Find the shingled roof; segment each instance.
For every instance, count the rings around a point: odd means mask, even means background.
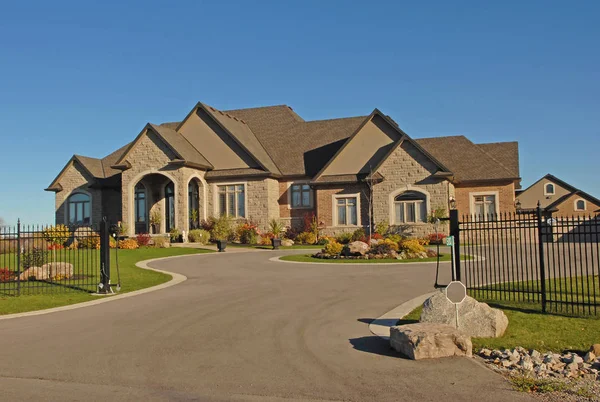
[[[189,115],[200,107],[213,119],[246,151],[258,162],[261,168],[215,170],[200,149],[196,149],[178,130],[183,122],[169,122],[158,125],[148,124],[146,128],[152,129],[170,146],[180,159],[175,161],[204,167],[208,170],[207,177],[222,177],[271,175],[277,177],[314,177],[336,154],[344,144],[371,116],[362,116],[312,121],[306,121],[286,105],[281,105],[221,111],[204,103],[198,103]],[[504,179],[519,179],[518,143],[514,142],[475,144],[462,136],[417,139],[416,143],[428,154],[453,173],[455,181],[474,181]],[[121,161],[132,144],[130,143],[101,159],[79,156],[74,156],[94,177],[104,179],[117,175],[121,171],[114,168]],[[356,177],[337,177],[338,181],[356,180]]]
[[[496,180],[514,180],[519,179],[518,164],[518,146],[514,143],[508,143],[516,145],[489,144],[479,145],[472,142],[464,136],[449,136],[445,137],[415,139],[421,146],[450,169],[454,176],[455,181],[460,182]],[[493,157],[490,152],[494,152]]]

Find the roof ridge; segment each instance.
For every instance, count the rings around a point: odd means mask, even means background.
[[[301,123],[306,123],[304,124],[323,122],[336,121],[340,120],[357,119],[364,119],[370,116],[368,115],[363,115],[359,116],[353,116],[336,118],[326,119],[315,120],[311,120],[300,122]]]

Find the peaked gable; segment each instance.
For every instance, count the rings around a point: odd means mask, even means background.
[[[381,165],[403,141],[407,141],[440,171],[446,172],[449,170],[417,144],[390,119],[376,109],[363,122],[353,135],[347,139],[344,144],[319,173],[315,177],[316,182],[323,176],[355,175],[368,174],[372,171],[376,172]]]

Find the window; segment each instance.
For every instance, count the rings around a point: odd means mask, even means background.
[[[135,233],[147,233],[147,207],[146,188],[141,182],[136,185],[135,189],[134,200],[134,221],[135,219],[134,227]]]
[[[496,195],[475,195],[473,201],[474,208],[474,212],[475,216],[481,218],[479,219],[487,220],[493,217],[496,213]]]
[[[586,209],[586,204],[585,200],[581,199],[577,199],[575,203],[575,210],[578,211],[585,211]]]
[[[547,183],[545,186],[545,195],[554,195],[555,193],[555,189],[554,184],[550,183]]]
[[[188,185],[188,217],[189,221],[190,229],[194,229],[198,226],[199,212],[199,186],[196,180],[192,179]],[[196,215],[194,220],[193,214],[194,210]]]
[[[394,202],[394,223],[398,224],[409,223],[425,223],[427,218],[426,198],[425,194],[415,191],[407,191],[395,197]]]
[[[86,194],[82,193],[76,193],[71,195],[68,199],[68,224],[73,225],[87,225],[91,224],[90,209],[90,196]]]
[[[357,197],[345,197],[343,198],[336,198],[337,214],[337,220],[336,224],[339,226],[350,225],[358,225],[357,206]]]
[[[291,207],[311,207],[311,190],[309,184],[295,184],[291,186]]]
[[[228,215],[232,217],[241,218],[245,218],[245,189],[243,184],[239,184],[235,185],[222,185],[218,186],[218,199],[219,215]]]
[[[175,202],[174,183],[170,181],[165,187],[165,228],[166,232],[170,232],[175,226]]]

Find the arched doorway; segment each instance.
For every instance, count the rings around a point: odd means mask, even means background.
[[[176,227],[175,218],[175,196],[174,183],[170,181],[165,187],[165,231],[169,232]]]
[[[134,211],[135,233],[148,233],[148,205],[147,194],[145,185],[141,181],[135,186],[134,203]]]

